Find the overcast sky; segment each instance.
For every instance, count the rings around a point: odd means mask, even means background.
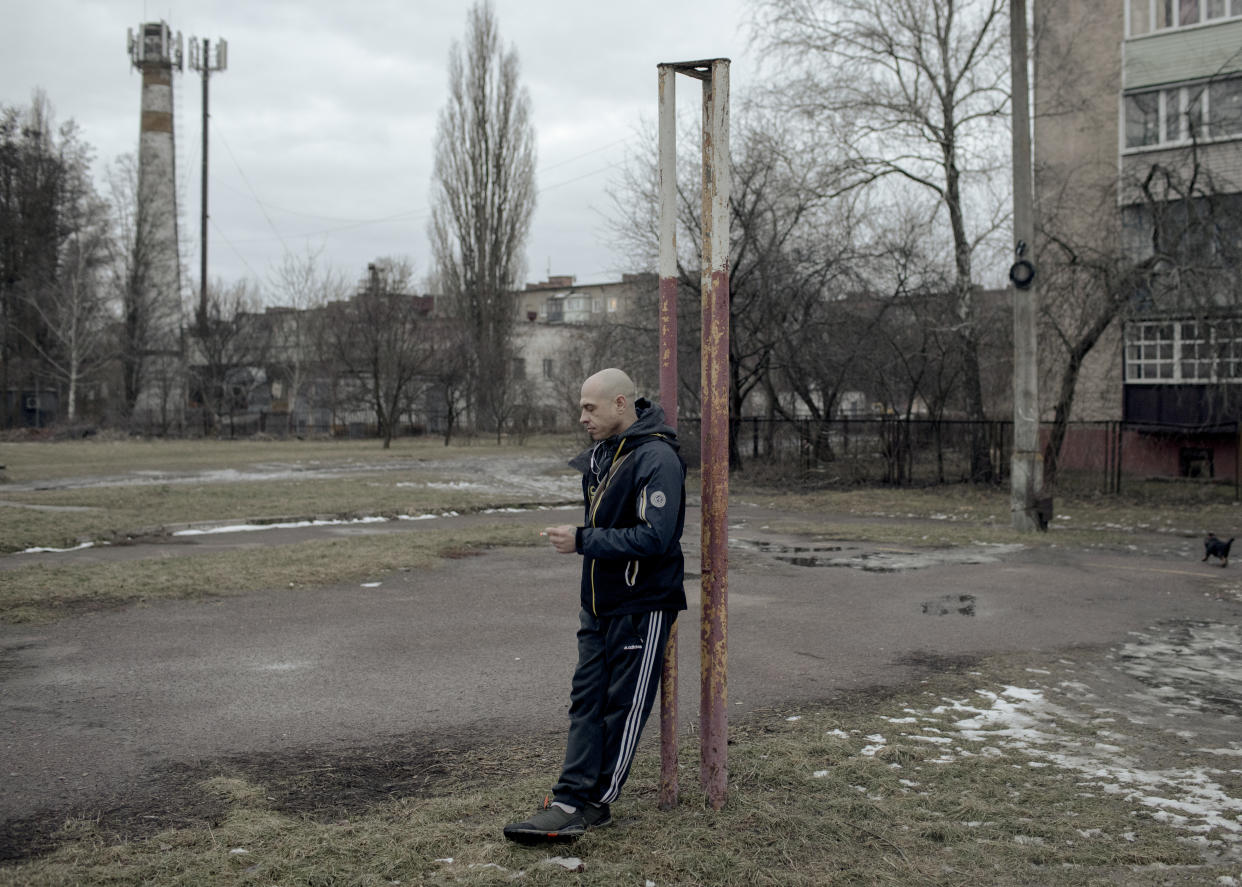
[[[137,152],[141,77],[129,65],[126,30],[162,18],[184,36],[228,40],[228,70],[210,79],[209,278],[266,280],[284,251],[322,250],[323,262],[352,277],[362,277],[367,262],[379,256],[409,256],[421,278],[431,267],[426,231],[436,118],[445,98],[450,44],[465,35],[467,0],[298,0],[121,2],[117,0],[16,0],[3,12],[4,51],[0,53],[0,104],[26,106],[35,87],[45,89],[60,122],[73,118],[94,150],[97,179],[118,155]],[[516,47],[531,100],[538,147],[538,200],[528,244],[528,281],[568,273],[582,283],[618,279],[625,259],[610,248],[604,218],[617,165],[636,148],[635,130],[656,117],[657,62],[730,57],[732,91],[744,89],[752,65],[744,49],[746,0],[623,0],[493,0],[503,41]],[[198,279],[201,154],[201,78],[188,69],[174,78],[182,252],[191,278]],[[697,114],[698,83],[678,77],[679,111]]]

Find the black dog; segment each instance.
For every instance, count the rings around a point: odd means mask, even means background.
[[[1204,563],[1211,557],[1217,557],[1222,561],[1221,568],[1227,567],[1229,555],[1230,547],[1235,538],[1232,537],[1226,541],[1220,539],[1210,532],[1204,541],[1205,550]]]

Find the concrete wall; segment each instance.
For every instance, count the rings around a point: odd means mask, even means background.
[[[1050,229],[1085,256],[1107,256],[1120,250],[1121,236],[1116,204],[1124,18],[1122,4],[1079,0],[1034,0],[1035,30],[1035,108],[1034,131],[1036,208],[1037,224]],[[1121,337],[1118,323],[1108,329],[1084,362],[1078,381],[1071,418],[1076,421],[1121,419]],[[1043,241],[1039,247],[1046,260],[1038,288],[1042,306],[1053,313],[1062,329],[1078,330],[1093,313],[1100,294],[1084,287],[1082,280],[1055,272],[1050,261],[1066,254]],[[1056,337],[1046,325],[1041,328],[1040,357],[1041,408],[1046,419],[1057,396],[1065,355]]]

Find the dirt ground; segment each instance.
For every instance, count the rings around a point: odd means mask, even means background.
[[[66,818],[88,817],[121,834],[145,834],[182,823],[212,821],[224,808],[194,788],[216,772],[239,772],[271,789],[275,806],[335,820],[385,797],[418,795],[522,767],[554,771],[559,763],[576,624],[577,560],[542,549],[497,549],[430,570],[376,576],[360,586],[286,590],[193,602],[170,602],[81,615],[45,626],[0,626],[0,713],[6,726],[0,745],[0,859],[18,859],[48,848]],[[1162,734],[1190,736],[1189,746],[1242,756],[1242,584],[1227,570],[1200,563],[1191,551],[1095,551],[981,544],[937,552],[778,534],[769,528],[781,516],[755,505],[737,505],[730,511],[729,698],[731,718],[906,685],[933,671],[970,669],[986,655],[1014,654],[1050,664],[1072,660],[1076,686],[1065,690],[1079,705],[1129,712]],[[311,527],[203,536],[187,541],[14,557],[82,560],[191,555],[223,548],[374,532],[419,532],[408,524]],[[687,576],[692,609],[680,619],[681,724],[694,725],[698,715],[697,576]],[[697,563],[698,513],[692,508],[685,537],[688,569]],[[551,521],[545,511],[506,515],[535,529]],[[441,527],[482,517],[442,518]]]

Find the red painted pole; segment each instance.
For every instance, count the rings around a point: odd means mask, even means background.
[[[728,139],[729,59],[712,59],[709,74],[703,81],[703,266],[702,270],[701,441],[702,558],[701,575],[701,696],[700,703],[701,781],[712,808],[721,809],[727,794],[727,600],[728,585],[727,526],[729,476],[729,203],[730,181]]]
[[[660,203],[659,220],[659,321],[660,399],[668,424],[676,430],[678,417],[677,288],[676,238],[676,178],[675,67],[661,64],[658,68],[659,100],[659,129],[658,170]],[[677,807],[679,794],[678,773],[678,632],[674,621],[667,643],[661,682],[661,763],[658,807],[664,811]]]

